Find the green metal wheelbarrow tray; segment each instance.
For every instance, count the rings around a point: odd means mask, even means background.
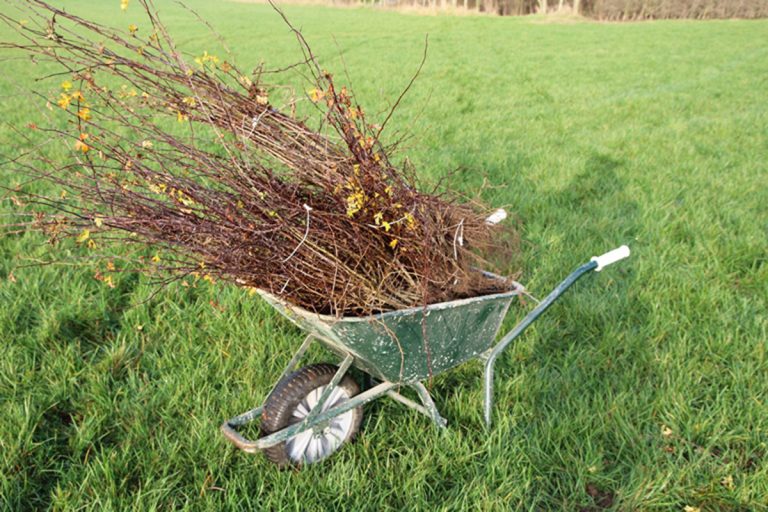
[[[522,285],[513,281],[508,292],[488,295],[362,317],[339,317],[320,315],[289,305],[267,292],[259,291],[260,295],[286,317],[308,333],[306,338],[273,388],[264,404],[224,422],[221,429],[226,438],[239,448],[249,453],[264,450],[269,459],[281,466],[312,463],[329,456],[354,437],[360,425],[363,405],[385,395],[427,416],[439,427],[445,427],[446,421],[440,414],[422,381],[476,358],[484,361],[484,419],[489,427],[492,420],[494,364],[501,353],[572,285],[582,276],[593,270],[599,271],[606,266],[629,256],[629,249],[623,245],[578,267],[510,331],[496,343],[498,332],[513,300],[526,292]],[[339,365],[317,364],[295,369],[314,339],[341,358]],[[347,372],[353,366],[373,378],[376,384],[362,392]],[[261,417],[261,437],[255,440],[246,439],[236,429]],[[403,396],[399,391],[405,387],[413,388],[420,403]],[[483,272],[490,279],[502,279],[494,274]]]

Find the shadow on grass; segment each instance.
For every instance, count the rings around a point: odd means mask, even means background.
[[[31,332],[43,328],[43,342],[34,348],[40,355],[34,359],[35,373],[43,379],[53,379],[54,383],[47,389],[49,405],[38,417],[32,428],[30,448],[23,455],[18,470],[24,476],[18,480],[24,482],[10,498],[24,507],[39,509],[50,507],[61,479],[66,480],[69,465],[83,457],[82,450],[77,447],[81,429],[88,430],[86,417],[94,415],[92,381],[80,373],[79,368],[93,364],[102,371],[103,383],[111,389],[110,396],[115,396],[120,382],[128,378],[128,372],[113,363],[114,356],[104,349],[112,344],[120,332],[124,313],[131,307],[134,292],[140,284],[140,276],[129,274],[118,280],[117,287],[102,294],[100,289],[95,292],[89,287],[85,295],[59,309],[51,320],[40,322],[40,311],[33,306],[18,311],[16,328]],[[88,452],[95,453],[117,446],[121,441],[121,435],[113,422],[105,421],[98,429],[89,445]],[[48,374],[52,371],[77,375],[80,385],[57,381]],[[68,301],[72,298],[62,294],[58,300]],[[50,358],[60,358],[60,363],[52,362]]]
[[[140,276],[136,274],[126,274],[119,281],[117,287],[104,295],[104,303],[97,306],[87,303],[77,310],[64,313],[60,319],[58,329],[49,334],[55,339],[65,343],[77,343],[83,355],[88,355],[113,339],[119,334],[124,313],[133,306],[133,301],[134,292],[140,284]]]

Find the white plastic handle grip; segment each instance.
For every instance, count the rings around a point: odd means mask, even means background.
[[[624,245],[620,247],[604,254],[600,256],[596,256],[590,259],[598,264],[594,271],[600,271],[607,266],[617,262],[630,256],[630,250],[628,246]]]

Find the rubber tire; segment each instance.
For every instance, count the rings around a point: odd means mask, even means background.
[[[263,407],[261,423],[261,435],[267,435],[278,431],[294,423],[293,412],[301,401],[308,393],[317,388],[329,384],[338,370],[335,365],[323,363],[306,366],[292,373],[279,382],[275,389],[268,397]],[[297,464],[288,455],[285,442],[263,450],[267,459],[282,468]],[[343,441],[339,448],[345,443],[353,440],[360,428],[363,416],[363,406],[352,409],[353,418],[350,430],[347,436]],[[348,375],[344,375],[339,384],[348,394],[350,398],[359,393],[360,389],[357,383]]]

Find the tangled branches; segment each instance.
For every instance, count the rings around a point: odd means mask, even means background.
[[[303,65],[313,83],[309,95],[327,128],[326,133],[311,129],[295,115],[274,107],[271,97],[276,87],[263,81],[263,68],[246,75],[231,61],[206,53],[188,61],[176,47],[150,0],[140,2],[151,30],[148,38],[139,37],[137,25],[130,25],[127,32],[100,25],[38,0],[28,0],[24,5],[30,19],[20,20],[2,12],[0,19],[17,30],[21,41],[2,45],[43,60],[52,61],[62,69],[61,90],[49,100],[52,109],[68,116],[67,126],[39,128],[48,135],[65,139],[73,155],[65,166],[40,153],[32,162],[16,160],[19,172],[65,187],[73,201],[30,195],[30,201],[55,208],[58,214],[37,221],[53,238],[68,234],[96,249],[114,242],[148,245],[158,252],[150,265],[177,277],[194,275],[266,290],[296,305],[321,313],[360,314],[403,308],[494,291],[470,266],[477,260],[472,250],[487,245],[493,233],[480,206],[445,196],[418,192],[412,173],[394,166],[380,140],[381,128],[371,124],[347,87],[338,87],[331,74],[322,70],[300,33],[294,30],[305,56]]]

